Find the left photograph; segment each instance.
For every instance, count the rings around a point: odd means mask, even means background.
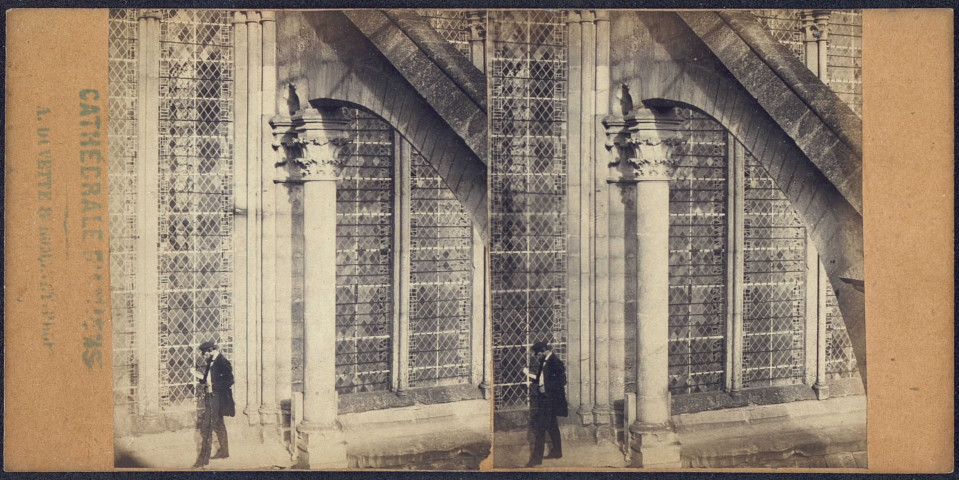
[[[109,12],[109,176],[115,463],[116,468],[279,469],[395,468],[433,470],[477,470],[491,453],[491,333],[487,304],[487,105],[484,13],[444,10],[269,11],[124,9]]]

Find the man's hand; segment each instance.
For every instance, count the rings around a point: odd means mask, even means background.
[[[199,372],[195,367],[191,367],[190,371],[193,375],[195,380],[200,381],[203,379],[204,375]]]

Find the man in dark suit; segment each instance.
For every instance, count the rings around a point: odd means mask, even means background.
[[[235,407],[231,389],[234,382],[233,372],[231,363],[220,353],[216,344],[210,341],[201,343],[199,349],[207,363],[205,371],[202,375],[194,368],[193,372],[199,381],[204,403],[204,410],[200,425],[202,440],[201,450],[193,468],[200,468],[205,466],[209,463],[212,444],[212,433],[215,432],[219,446],[217,452],[212,458],[227,458],[229,454],[229,447],[226,427],[224,421],[224,416],[235,416]]]
[[[531,410],[530,421],[534,436],[534,442],[529,461],[526,466],[533,467],[541,464],[543,459],[557,459],[562,457],[562,442],[557,417],[568,417],[568,408],[565,391],[566,381],[566,372],[564,364],[552,351],[552,347],[543,341],[533,343],[532,350],[539,364],[535,375],[524,369],[524,373],[532,380]],[[544,457],[545,441],[548,432],[551,443],[550,453]]]

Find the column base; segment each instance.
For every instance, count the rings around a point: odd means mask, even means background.
[[[247,417],[249,425],[253,426],[254,425],[260,425],[260,419],[259,412],[252,408],[248,407],[244,409],[243,414]]]
[[[674,428],[671,423],[655,425],[643,424],[636,422],[629,427],[631,452],[631,466],[645,468],[682,468],[681,451],[681,446]]]
[[[579,415],[581,419],[582,425],[592,425],[594,422],[593,410],[593,406],[589,404],[583,404],[577,411],[577,415]]]
[[[818,400],[824,400],[829,398],[829,388],[828,384],[817,383],[812,386],[816,394]]]
[[[346,444],[343,434],[338,425],[325,427],[301,423],[297,428],[299,438],[297,442],[299,455],[296,468],[316,470],[348,468],[348,464]]]
[[[281,411],[276,405],[264,405],[259,408],[258,412],[260,417],[260,423],[264,425],[270,425],[278,423],[278,421]]]
[[[478,386],[482,393],[484,400],[488,400],[492,397],[490,397],[491,390],[489,382],[483,381]]]
[[[595,441],[599,444],[616,442],[616,434],[613,423],[614,413],[613,409],[608,405],[596,405],[592,410],[594,424],[598,426],[595,431]]]

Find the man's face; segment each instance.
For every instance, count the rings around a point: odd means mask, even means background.
[[[203,357],[205,361],[210,362],[213,358],[213,351],[212,349],[204,351],[203,353]]]
[[[540,350],[536,352],[535,351],[535,356],[537,360],[537,361],[541,362],[545,359],[546,355],[546,351],[544,350]]]

